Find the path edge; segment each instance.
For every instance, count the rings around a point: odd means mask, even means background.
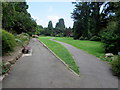
[[[45,44],[40,40],[38,41],[46,48],[58,59],[68,68],[68,70],[72,71],[71,72],[79,77],[81,76],[78,74],[70,68],[69,67],[64,61],[55,54],[52,50],[48,48],[46,44]]]
[[[0,75],[0,82],[2,82],[6,77],[7,76],[8,76],[13,68],[13,67],[20,58],[22,57],[23,53],[21,52],[22,50],[22,46],[19,50],[19,53],[16,57],[12,58],[5,63],[10,63],[10,66],[8,70],[5,74]],[[30,38],[27,43],[24,45],[28,45],[30,41]]]

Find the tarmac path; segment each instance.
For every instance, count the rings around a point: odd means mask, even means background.
[[[109,88],[113,88],[118,87],[118,79],[117,77],[112,75],[112,73],[110,69],[111,68],[109,64],[105,62],[101,61],[94,56],[87,53],[81,50],[76,48],[77,47],[73,47],[73,46],[66,43],[51,39],[49,40],[51,40],[61,44],[66,48],[68,49],[68,50],[73,56],[76,62],[80,69],[80,77],[82,80],[81,79],[82,83],[82,86],[85,87],[86,87],[86,84],[88,88],[91,87]]]
[[[25,56],[20,58],[13,67],[13,68],[8,76],[4,79],[2,84],[3,88],[118,88],[118,80],[114,75],[113,77],[109,71],[109,69],[106,64],[103,63],[94,57],[94,56],[87,54],[80,50],[70,45],[60,42],[58,43],[60,43],[66,47],[74,56],[78,65],[80,68],[80,77],[77,76],[67,69],[65,65],[59,60],[46,48],[37,40],[35,39],[31,39],[29,46],[32,48],[33,52],[31,56]]]

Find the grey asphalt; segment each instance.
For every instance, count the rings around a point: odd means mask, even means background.
[[[21,57],[17,62],[12,69],[10,73],[3,81],[3,88],[58,88],[79,87],[80,85],[80,83],[78,83],[80,78],[75,75],[69,71],[63,63],[59,60],[47,49],[38,41],[34,39],[33,38],[30,42],[29,46],[33,49],[33,54],[34,55],[30,56]]]
[[[103,88],[118,88],[118,79],[117,77],[112,75],[112,71],[110,69],[111,67],[109,66],[111,65],[98,59],[94,56],[89,54],[66,43],[50,39],[53,41],[57,42],[61,44],[66,48],[67,48],[69,52],[73,55],[73,57],[75,60],[80,69],[80,76],[81,80],[80,81],[82,82],[80,86],[84,88],[84,87],[91,88],[98,88],[96,87]]]
[[[60,42],[59,43],[63,44],[74,56],[78,65],[80,68],[80,73],[81,71],[80,77],[76,76],[75,74],[71,73],[71,71],[67,69],[65,65],[59,60],[47,49],[38,41],[34,39],[33,38],[30,42],[29,47],[30,45],[33,51],[33,52],[32,56],[29,56],[21,57],[13,67],[10,73],[3,81],[3,88],[117,88],[118,86],[118,79],[114,76],[112,76],[109,70],[109,67],[105,64],[100,61],[93,56],[85,53],[82,51],[70,45]]]

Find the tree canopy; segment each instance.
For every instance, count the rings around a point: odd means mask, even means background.
[[[74,3],[75,5],[75,9],[73,10],[72,17],[74,19],[74,23],[73,30],[74,39],[87,40],[91,40],[102,41],[104,43],[105,51],[107,52],[111,52],[115,54],[117,54],[120,50],[120,44],[119,46],[120,40],[120,29],[119,31],[120,23],[120,2],[77,2],[79,3]],[[100,13],[101,6],[103,6],[103,11],[102,9]]]
[[[28,6],[26,3],[27,2],[2,2],[3,13],[2,18],[2,25],[3,29],[4,29],[10,32],[19,34],[23,32],[27,33],[31,33],[35,31],[35,27],[37,26],[36,21],[35,23],[34,19],[32,19],[30,14],[27,12]]]

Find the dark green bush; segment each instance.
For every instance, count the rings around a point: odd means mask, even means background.
[[[120,50],[120,35],[119,31],[118,24],[117,22],[110,22],[107,27],[104,31],[104,32],[101,33],[101,40],[104,44],[106,54],[107,53],[109,53],[118,54],[118,53]]]
[[[111,63],[112,67],[112,71],[113,71],[115,75],[120,76],[120,56],[118,56],[115,61],[114,59]]]
[[[90,41],[100,41],[101,40],[100,37],[96,36],[94,36],[90,38]]]
[[[13,35],[10,33],[4,30],[0,30],[1,33],[2,31],[2,52],[3,54],[8,52],[14,50],[14,48],[16,45],[16,43],[14,35]]]
[[[84,40],[84,37],[82,36],[78,39],[80,40]]]
[[[88,40],[88,37],[85,37],[84,40]]]

